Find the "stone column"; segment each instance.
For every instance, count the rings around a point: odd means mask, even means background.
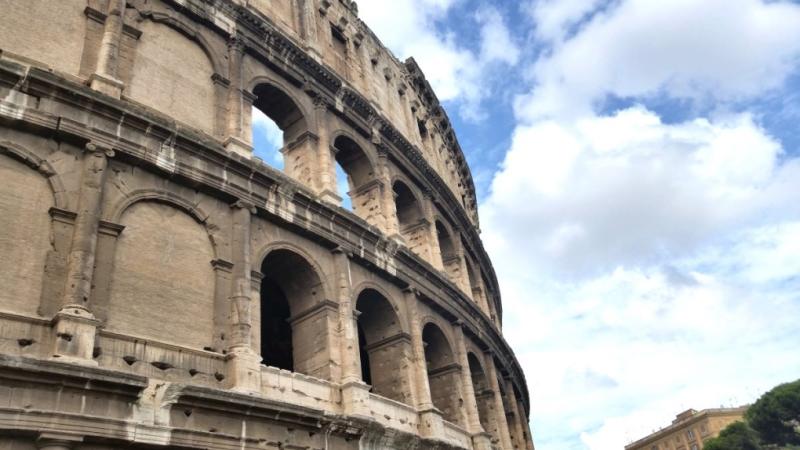
[[[361,373],[360,358],[357,328],[352,289],[350,281],[350,264],[348,256],[340,246],[332,250],[336,275],[337,300],[339,304],[341,360],[342,367],[341,372],[341,384],[361,382]]]
[[[434,406],[431,396],[423,338],[422,337],[422,325],[418,305],[419,300],[417,291],[410,288],[404,291],[406,303],[409,312],[411,332],[411,341],[414,358],[412,362],[414,369],[414,378],[416,405],[420,415],[420,433],[426,437],[444,437],[443,414]]]
[[[383,185],[383,202],[382,210],[384,214],[385,227],[383,231],[388,236],[402,239],[400,236],[395,199],[392,182],[392,178],[388,160],[388,151],[383,145],[379,136],[373,130],[373,137],[372,142],[376,145],[378,152],[378,165],[377,169]]]
[[[255,213],[253,204],[241,200],[232,205],[232,237],[231,242],[233,265],[231,272],[231,289],[229,299],[230,309],[229,340],[227,358],[229,369],[230,388],[250,392],[259,392],[261,387],[260,358],[252,348],[251,343],[252,311],[251,261],[250,250],[251,224],[251,214]]]
[[[335,163],[332,154],[332,146],[328,122],[328,104],[322,95],[317,94],[314,100],[314,105],[315,119],[317,126],[318,147],[317,150],[317,165],[318,175],[316,178],[319,195],[321,200],[338,205],[342,205],[342,198],[337,191],[335,171]]]
[[[444,257],[441,252],[441,248],[438,237],[438,232],[436,226],[436,220],[434,215],[433,200],[431,193],[426,192],[423,197],[421,206],[424,217],[428,223],[427,235],[428,234],[427,240],[429,244],[427,251],[427,260],[436,268],[441,271],[445,271],[445,267],[443,259]]]
[[[501,392],[499,384],[499,380],[494,362],[493,356],[491,352],[485,352],[484,357],[489,385],[493,392],[494,396],[494,411],[497,430],[501,444],[504,449],[512,449],[513,447],[510,436],[506,414]]]
[[[457,283],[466,295],[472,296],[472,287],[470,281],[466,259],[465,251],[460,236],[454,235],[452,239],[458,261],[460,277]]]
[[[509,377],[504,380],[506,394],[511,411],[508,412],[512,415],[511,434],[513,439],[514,449],[526,449],[527,445],[525,434],[523,430],[522,419],[519,408],[519,402],[518,402],[515,394],[513,381]]]
[[[228,43],[229,74],[228,79],[227,114],[225,138],[224,145],[228,151],[239,154],[247,158],[252,156],[253,149],[247,137],[243,136],[244,130],[244,90],[242,76],[242,63],[245,46],[243,40],[237,36],[233,36]]]
[[[93,363],[92,358],[97,321],[88,308],[91,293],[101,208],[108,158],[113,156],[113,150],[88,143],[83,154],[82,169],[77,211],[67,263],[65,288],[60,309],[53,318],[55,338],[53,349],[53,356],[62,360],[69,359],[81,363]]]
[[[472,434],[474,450],[491,450],[491,440],[490,436],[483,428],[480,421],[477,402],[469,366],[463,329],[463,325],[459,320],[453,324],[455,353],[461,368],[464,402],[464,411],[466,416],[464,421],[467,431]]]
[[[229,313],[230,311],[229,298],[231,290],[230,283],[233,264],[225,260],[219,259],[211,261],[215,276],[214,333],[212,341],[213,350],[221,352],[226,349],[227,343],[225,337],[229,335]]]
[[[125,83],[118,79],[119,51],[122,35],[126,5],[126,0],[111,0],[109,4],[108,13],[106,17],[104,32],[99,51],[95,73],[90,76],[90,87],[95,90],[118,99],[120,98]]]
[[[369,400],[369,387],[362,379],[359,342],[358,337],[357,321],[360,314],[355,307],[351,283],[350,264],[348,256],[342,249],[338,247],[332,251],[335,260],[340,319],[342,368],[341,373],[342,398],[343,412],[347,415],[370,417]]]
[[[532,433],[527,415],[525,414],[525,410],[521,400],[517,398],[517,408],[520,414],[520,422],[522,426],[523,436],[525,440],[525,444],[524,448],[528,450],[534,450],[534,446],[532,437]]]

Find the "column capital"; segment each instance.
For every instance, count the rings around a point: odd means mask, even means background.
[[[83,442],[83,435],[64,432],[41,432],[36,440],[36,445],[38,449],[45,450],[69,450],[75,447],[75,445]]]
[[[248,199],[239,199],[230,205],[231,208],[235,210],[248,210],[252,214],[256,214],[255,204]]]
[[[94,141],[89,141],[84,147],[85,152],[89,154],[102,155],[106,157],[111,158],[115,156],[114,150],[109,146],[103,145]]]

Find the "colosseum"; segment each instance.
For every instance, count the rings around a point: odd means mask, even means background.
[[[0,411],[0,450],[214,449],[503,449],[534,449],[528,425],[529,396],[521,366],[501,334],[502,308],[496,276],[481,242],[474,183],[448,117],[415,60],[398,61],[358,17],[357,3],[347,0],[0,0]],[[269,118],[282,131],[284,169],[272,167],[253,154],[253,111]],[[337,166],[346,174],[347,189],[337,189]]]

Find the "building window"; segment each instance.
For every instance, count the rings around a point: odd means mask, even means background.
[[[695,443],[691,444],[690,449],[691,450],[699,450],[698,444],[693,444]]]
[[[702,435],[706,435],[708,432],[707,428],[705,424],[701,424],[703,425],[700,425],[700,432]]]
[[[651,450],[659,450],[659,449],[658,445],[653,445],[651,448]]]
[[[687,438],[689,441],[694,440],[695,437],[693,429],[689,429],[687,432]]]

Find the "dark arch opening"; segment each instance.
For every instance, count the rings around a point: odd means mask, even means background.
[[[264,278],[261,287],[261,354],[265,365],[291,371],[294,370],[291,326],[289,322],[291,315],[288,300],[285,294],[277,282],[270,278]]]
[[[406,368],[411,349],[409,336],[402,331],[398,317],[392,305],[383,295],[372,289],[367,289],[359,294],[355,307],[360,313],[358,320],[360,357],[362,364],[362,380],[372,385],[372,392],[396,401],[407,402],[410,397],[410,388]]]
[[[307,122],[301,110],[288,94],[276,86],[269,84],[259,84],[253,90],[254,99],[252,115],[252,139],[255,155],[261,158],[269,164],[282,168],[284,164],[282,153],[283,148],[301,137],[304,132],[308,130]]]
[[[319,371],[321,362],[314,360],[315,349],[309,348],[309,343],[315,343],[314,336],[320,331],[314,328],[312,320],[294,321],[293,318],[311,309],[322,297],[322,285],[319,277],[314,269],[302,256],[289,250],[279,249],[269,253],[262,263],[261,270],[263,274],[261,285],[261,342],[260,349],[264,364],[286,370],[294,371],[324,378],[324,373]]]
[[[494,400],[493,394],[489,387],[488,381],[486,375],[480,362],[474,354],[470,352],[468,355],[468,362],[474,391],[477,403],[480,422],[485,431],[492,433],[493,431],[490,420],[491,416],[492,403]]]
[[[416,224],[422,218],[422,214],[419,203],[411,190],[406,184],[401,181],[395,181],[393,185],[393,190],[397,215],[398,224],[401,231],[406,227]]]
[[[440,251],[443,262],[455,256],[455,246],[451,236],[447,229],[441,221],[437,220],[435,224],[436,228]]]
[[[463,401],[460,389],[460,367],[455,362],[454,354],[450,345],[441,329],[432,323],[428,323],[423,329],[422,338],[425,345],[425,356],[428,378],[432,401],[435,407],[442,411],[446,420],[455,423],[463,424],[461,412]]]
[[[360,212],[357,207],[357,198],[359,194],[359,189],[375,178],[372,166],[366,154],[357,143],[347,136],[339,136],[334,141],[335,160],[338,166],[337,175],[337,188],[343,199],[343,206],[348,209],[352,210],[358,214]]]

